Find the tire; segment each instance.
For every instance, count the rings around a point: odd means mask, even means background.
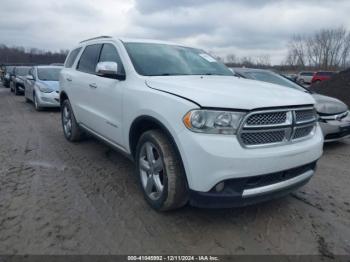
[[[166,135],[159,130],[151,130],[144,133],[139,140],[136,151],[136,164],[138,177],[144,196],[145,200],[149,203],[151,207],[158,211],[165,211],[179,208],[185,205],[188,201],[189,192],[185,172],[180,158],[172,143],[170,141]]]
[[[36,111],[42,111],[42,106],[41,108],[38,102],[35,93],[33,96],[33,100],[34,106]]]
[[[61,121],[64,134],[67,140],[71,142],[76,142],[81,141],[83,137],[83,133],[78,124],[75,117],[70,103],[68,99],[67,99],[63,101],[61,108]]]

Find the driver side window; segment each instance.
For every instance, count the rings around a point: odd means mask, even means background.
[[[120,57],[116,48],[111,44],[103,44],[99,60],[99,62],[116,62],[118,65],[118,74],[125,74],[124,68]]]

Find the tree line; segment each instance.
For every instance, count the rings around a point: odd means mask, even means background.
[[[288,46],[288,53],[284,64],[300,68],[310,67],[316,69],[335,70],[343,69],[350,66],[350,32],[343,27],[332,29],[322,29],[310,35],[302,35],[298,34],[293,36],[290,40]]]
[[[59,52],[55,52],[47,51],[36,48],[31,48],[26,50],[24,47],[9,47],[5,45],[0,44],[0,64],[9,65],[14,65],[18,64],[22,65],[41,64],[63,63],[68,53],[68,50],[60,50]]]

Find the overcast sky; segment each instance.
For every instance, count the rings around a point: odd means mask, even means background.
[[[314,32],[318,29],[343,26],[350,30],[350,0],[289,0],[246,0],[129,0],[54,0],[1,0],[0,9],[0,43],[13,46],[35,47],[50,50],[69,49],[81,40],[98,35],[110,35],[130,37],[151,38],[173,41],[199,47],[222,56],[232,53],[240,57],[247,56],[270,55],[273,63],[279,63],[286,56],[286,47],[289,37],[296,33],[306,34]]]

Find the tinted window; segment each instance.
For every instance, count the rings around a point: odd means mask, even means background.
[[[101,52],[99,62],[116,62],[118,65],[118,73],[124,73],[124,69],[119,55],[115,47],[111,44],[104,44]]]
[[[77,69],[80,71],[88,73],[95,74],[95,71],[98,60],[100,54],[101,46],[103,45],[99,44],[93,44],[95,45],[90,45],[86,47],[80,58],[79,65],[78,63]]]
[[[77,48],[72,51],[71,52],[68,57],[65,64],[65,67],[69,68],[73,66],[71,65],[73,65],[75,61],[77,56],[79,53],[81,49],[82,48]]]
[[[270,83],[292,88],[302,91],[306,91],[306,89],[298,85],[292,81],[275,73],[268,71],[250,71],[242,73],[243,76],[249,79],[252,79]]]
[[[16,75],[23,76],[25,76],[29,74],[30,67],[16,67],[15,71]]]
[[[61,70],[61,68],[38,68],[38,79],[39,79],[43,81],[59,81],[59,74]]]
[[[224,65],[216,60],[212,57],[201,50],[197,49],[180,46],[163,44],[143,43],[126,43],[125,46],[133,64],[137,72],[142,75],[151,76],[164,75],[162,76],[175,75],[224,75],[233,76],[233,73]]]
[[[304,72],[300,74],[303,76],[313,76],[313,73],[311,72]]]

